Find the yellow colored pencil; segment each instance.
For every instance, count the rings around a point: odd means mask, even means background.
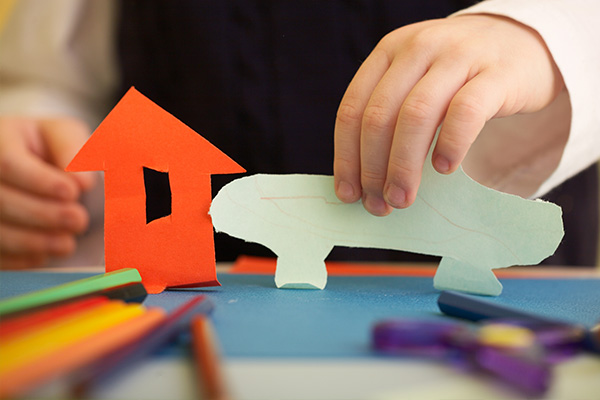
[[[36,360],[62,347],[91,335],[100,330],[106,329],[143,313],[145,308],[138,304],[128,304],[118,301],[114,301],[104,305],[97,307],[81,316],[69,318],[58,323],[50,325],[4,344],[0,343],[0,377],[8,371]]]
[[[10,398],[22,395],[41,384],[59,376],[67,374],[81,368],[116,349],[133,342],[150,330],[154,328],[165,319],[165,311],[155,308],[118,324],[94,333],[83,339],[66,345],[37,358],[33,362],[16,367],[0,376],[0,398]]]

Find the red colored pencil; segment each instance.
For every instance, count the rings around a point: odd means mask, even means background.
[[[25,314],[12,318],[0,321],[0,341],[4,341],[31,329],[36,329],[48,323],[67,316],[87,311],[92,308],[110,301],[104,297],[91,297],[82,299],[78,301],[65,303],[54,307],[43,309],[29,314]]]

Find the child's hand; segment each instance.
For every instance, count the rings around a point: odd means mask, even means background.
[[[94,179],[92,174],[69,174],[63,170],[88,137],[89,131],[84,124],[68,119],[40,120],[20,118],[0,118],[0,267],[4,269],[28,268],[42,265],[48,257],[69,255],[75,248],[75,236],[87,228],[89,217],[87,211],[78,201],[80,194],[93,186]]]
[[[549,104],[565,86],[562,77],[541,37],[530,28],[507,18],[483,15],[470,15],[418,23],[395,30],[382,39],[360,68],[348,88],[339,107],[335,129],[335,154],[334,169],[336,194],[343,202],[354,202],[362,197],[366,210],[375,215],[386,215],[394,208],[405,208],[413,203],[420,183],[422,167],[438,126],[443,124],[432,158],[434,168],[441,173],[450,173],[456,170],[486,122],[492,118],[537,111]]]

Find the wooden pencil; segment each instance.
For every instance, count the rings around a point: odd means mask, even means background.
[[[114,377],[119,375],[156,351],[178,335],[183,331],[189,331],[191,318],[196,315],[211,312],[213,305],[204,295],[198,295],[172,311],[161,324],[141,337],[136,342],[120,348],[96,360],[85,368],[81,370],[72,387],[72,392],[75,397],[86,397],[88,393],[98,386],[109,381]]]
[[[218,344],[216,339],[216,335],[209,318],[205,315],[198,315],[193,318],[191,323],[192,339],[194,358],[196,362],[196,368],[201,391],[201,399],[216,400],[224,400],[229,399],[222,371]]]

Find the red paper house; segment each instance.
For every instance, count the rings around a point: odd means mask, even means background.
[[[104,120],[68,166],[66,171],[105,171],[105,259],[107,272],[122,268],[138,268],[148,293],[159,293],[166,287],[187,287],[219,285],[216,277],[213,232],[211,220],[208,214],[211,201],[211,174],[244,172],[244,169],[194,131],[133,88],[131,88]],[[164,196],[161,209],[150,211],[152,196]],[[152,178],[162,184],[163,190],[153,190],[149,194],[146,183]]]

